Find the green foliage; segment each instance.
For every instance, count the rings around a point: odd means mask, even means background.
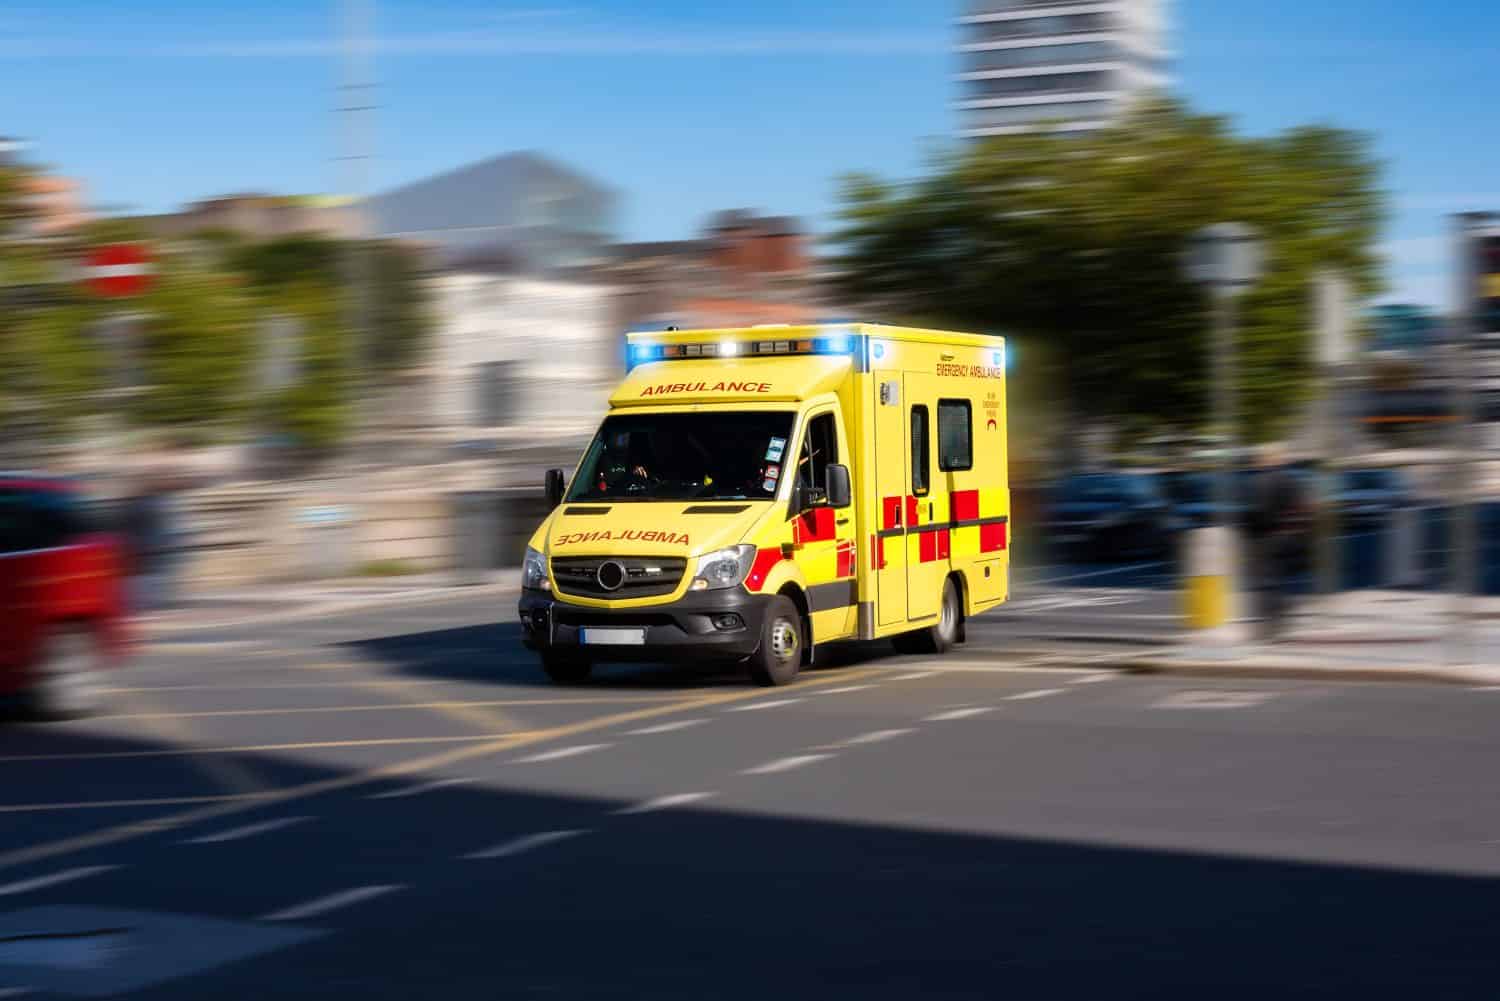
[[[98,393],[105,387],[104,355],[90,330],[98,314],[86,304],[73,304],[42,310],[16,311],[0,334],[0,423],[25,420],[54,438],[65,435],[80,419],[103,409],[104,402]]]
[[[351,417],[352,385],[347,331],[341,320],[338,300],[316,285],[303,285],[285,289],[278,300],[278,312],[295,318],[299,326],[299,374],[296,383],[275,392],[266,404],[265,417],[272,427],[291,436],[300,447],[322,450],[335,446],[348,431]]]
[[[250,405],[249,378],[259,349],[258,312],[234,276],[195,269],[183,262],[165,262],[151,291],[131,305],[142,317],[136,361],[145,385],[132,404],[139,423],[185,429],[232,423],[246,414]]]
[[[1059,386],[1076,414],[1150,422],[1203,423],[1210,412],[1206,297],[1181,277],[1181,255],[1192,233],[1216,221],[1244,221],[1259,229],[1268,244],[1267,275],[1240,303],[1239,355],[1242,402],[1252,438],[1277,434],[1305,397],[1310,376],[1311,278],[1320,267],[1342,267],[1366,295],[1379,289],[1379,270],[1374,248],[1382,212],[1377,169],[1364,136],[1332,128],[1307,126],[1267,139],[1238,138],[1223,121],[1162,100],[1144,108],[1120,126],[1088,135],[1026,134],[978,143],[936,160],[930,176],[904,186],[865,176],[847,177],[843,189],[843,291],[857,300],[897,314],[962,328],[1013,332],[1029,359],[1043,343],[1056,368],[1044,380]]]

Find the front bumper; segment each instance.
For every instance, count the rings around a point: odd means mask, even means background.
[[[752,594],[739,587],[713,591],[690,593],[675,601],[648,606],[613,609],[573,604],[544,591],[523,590],[518,608],[524,645],[533,650],[575,653],[597,661],[666,661],[710,658],[743,659],[758,651],[771,595]],[[589,627],[643,628],[644,645],[584,645],[582,630]],[[736,615],[739,625],[726,628],[714,619]]]

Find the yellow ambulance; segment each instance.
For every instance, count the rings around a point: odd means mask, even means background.
[[[525,552],[519,613],[525,644],[539,652],[546,672],[558,682],[581,682],[600,661],[738,661],[760,685],[786,684],[828,642],[890,638],[904,652],[943,652],[963,640],[965,619],[1001,604],[1008,597],[1009,551],[1005,343],[997,337],[870,325],[817,326],[633,333],[627,336],[628,373],[569,483],[560,468],[547,472],[548,515]]]

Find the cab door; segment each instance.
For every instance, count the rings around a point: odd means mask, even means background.
[[[848,445],[838,411],[832,407],[811,412],[805,425],[794,472],[802,496],[811,500],[802,511],[793,514],[793,542],[796,563],[805,578],[813,628],[813,641],[819,643],[852,636],[857,626],[857,554],[853,506],[837,510],[828,504],[828,468],[836,464],[847,465]]]
[[[943,586],[950,562],[950,524],[945,479],[938,476],[935,466],[935,427],[937,388],[935,377],[907,372],[902,380],[907,403],[904,409],[906,417],[907,492],[905,497],[906,615],[908,621],[915,623],[934,617],[939,613]]]

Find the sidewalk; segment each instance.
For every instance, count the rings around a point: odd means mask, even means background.
[[[1357,591],[1300,603],[1290,628],[1274,643],[1255,639],[1228,647],[1207,644],[1188,634],[1167,648],[1122,655],[1117,664],[1126,669],[1200,675],[1335,678],[1346,680],[1412,680],[1477,685],[1500,685],[1500,598],[1469,598],[1464,616],[1460,618],[1450,595],[1411,592]]]

